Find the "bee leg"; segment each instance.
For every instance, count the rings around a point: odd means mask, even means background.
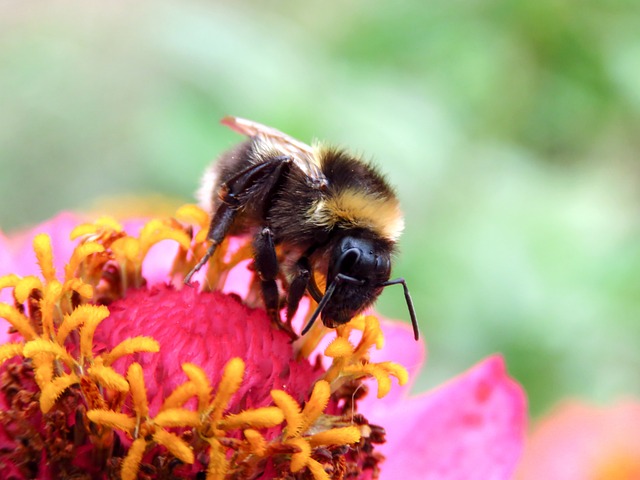
[[[308,259],[305,257],[301,257],[296,264],[297,268],[296,276],[290,284],[287,299],[287,321],[290,326],[293,318],[298,309],[300,300],[308,287],[311,276],[311,268]]]
[[[267,313],[275,325],[283,330],[295,340],[297,336],[288,325],[283,324],[279,317],[279,294],[276,280],[279,270],[273,234],[270,228],[265,227],[255,236],[253,244],[255,255],[255,264],[256,270],[261,280],[262,295]]]
[[[198,271],[206,264],[210,257],[214,254],[217,247],[225,237],[232,223],[236,213],[236,209],[230,208],[230,206],[226,204],[222,204],[213,217],[207,239],[211,241],[211,244],[204,255],[184,279],[184,284],[189,285],[192,277]]]
[[[262,283],[263,298],[268,315],[273,319],[278,319],[278,314],[279,295],[275,278],[279,270],[276,252],[273,238],[273,234],[268,227],[264,227],[255,237],[253,245],[255,253],[255,267]]]
[[[184,284],[189,285],[193,275],[203,267],[214,253],[217,247],[226,236],[230,229],[237,213],[243,206],[253,200],[252,196],[240,195],[255,187],[260,186],[254,190],[258,192],[266,192],[269,200],[284,174],[293,160],[288,156],[280,156],[260,164],[254,165],[244,170],[221,185],[219,192],[221,203],[211,221],[207,237],[211,244],[202,258],[184,279]],[[268,210],[265,204],[265,212]]]

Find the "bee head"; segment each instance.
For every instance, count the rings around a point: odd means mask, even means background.
[[[324,324],[329,327],[333,327],[346,323],[353,317],[372,304],[382,291],[382,284],[389,279],[391,268],[391,250],[389,246],[366,236],[347,235],[341,238],[332,248],[327,275],[327,285],[335,285],[330,297],[322,311],[322,319]]]
[[[385,287],[393,285],[402,285],[414,332],[414,337],[417,341],[419,337],[418,324],[413,303],[404,278],[389,280],[391,268],[391,256],[393,252],[393,244],[381,240],[366,232],[353,232],[338,239],[329,247],[330,257],[326,280],[327,289],[319,301],[318,306],[301,332],[301,336],[309,331],[320,314],[325,327],[333,328],[346,323],[373,303]]]

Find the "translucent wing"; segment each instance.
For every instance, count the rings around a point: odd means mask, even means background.
[[[266,126],[256,122],[237,117],[228,116],[221,120],[222,124],[241,134],[254,138],[260,139],[265,145],[292,157],[297,166],[307,175],[314,186],[319,187],[326,185],[327,181],[319,166],[314,148],[274,128]]]

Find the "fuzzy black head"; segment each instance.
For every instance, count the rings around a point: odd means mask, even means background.
[[[352,318],[373,303],[380,294],[383,288],[382,284],[389,279],[391,268],[391,247],[367,236],[354,236],[348,235],[343,237],[333,246],[327,276],[327,286],[335,285],[329,300],[322,310],[322,319],[324,324],[329,327],[333,327],[346,323]]]

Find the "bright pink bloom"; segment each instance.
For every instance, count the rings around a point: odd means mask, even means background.
[[[640,480],[640,404],[636,401],[626,401],[607,407],[599,407],[582,403],[578,401],[570,401],[560,405],[547,415],[535,426],[527,444],[523,458],[518,470],[517,479],[522,480],[553,479],[559,480]]]
[[[387,442],[377,448],[387,457],[382,468],[381,480],[400,478],[404,480],[441,479],[510,479],[521,453],[526,423],[526,398],[520,386],[508,377],[502,356],[495,355],[486,359],[468,371],[432,391],[409,397],[407,388],[394,390],[382,400],[367,398],[359,408],[372,423],[383,425],[387,434]],[[387,358],[391,358],[417,370],[422,366],[422,351],[412,339],[412,330],[404,324],[390,322],[383,324],[386,344],[381,353]],[[383,360],[373,355],[375,361]]]
[[[176,249],[172,241],[155,246],[145,261],[143,274],[149,284],[146,289],[129,292],[126,297],[110,306],[111,314],[96,332],[95,342],[109,347],[127,337],[143,334],[153,336],[161,345],[160,354],[142,354],[137,359],[143,366],[152,411],[184,377],[179,363],[190,361],[202,367],[215,385],[225,362],[235,355],[247,361],[247,380],[235,397],[239,409],[267,405],[271,389],[284,389],[300,401],[307,396],[310,387],[322,372],[308,362],[293,360],[287,339],[271,329],[265,315],[259,311],[251,311],[232,298],[219,293],[200,294],[194,289],[173,290],[164,286]],[[434,391],[412,396],[407,395],[408,388],[395,386],[383,400],[377,400],[371,395],[359,404],[358,410],[372,423],[386,428],[386,443],[375,447],[387,457],[381,465],[381,479],[510,479],[522,448],[526,418],[526,402],[524,392],[506,373],[501,356],[493,356]],[[38,273],[31,242],[37,232],[51,235],[55,260],[59,275],[76,242],[68,240],[70,231],[81,222],[72,215],[64,214],[30,232],[8,239],[0,234],[0,276],[10,273],[25,275]],[[381,352],[372,352],[372,361],[392,360],[406,366],[413,377],[424,364],[424,347],[413,341],[411,330],[404,324],[382,321],[387,346]],[[114,366],[123,373],[129,360],[118,360]],[[0,342],[6,341],[4,321],[0,318]],[[139,227],[141,223],[131,222],[125,226],[130,231]],[[10,292],[4,290],[0,300],[10,302]]]

